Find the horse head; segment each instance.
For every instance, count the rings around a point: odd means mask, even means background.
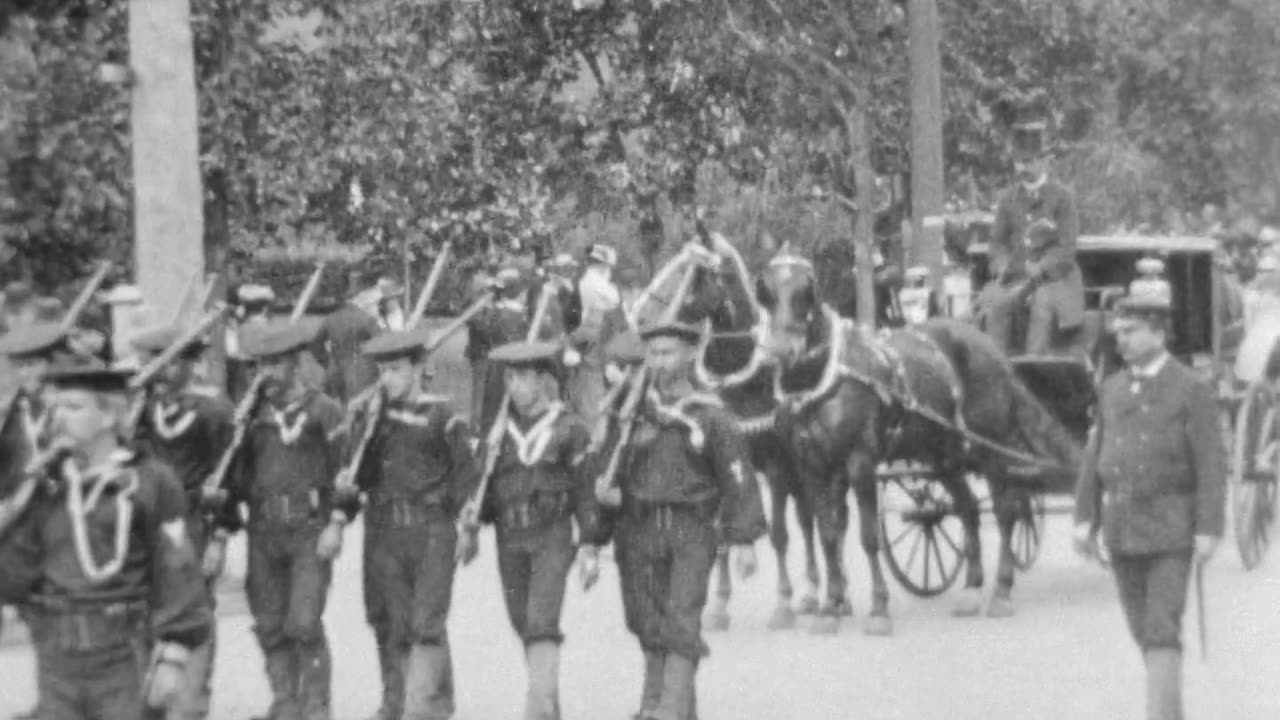
[[[810,346],[814,330],[822,316],[822,306],[818,295],[816,273],[813,263],[792,250],[788,242],[776,253],[759,276],[756,285],[756,299],[767,317],[763,324],[765,331],[764,346],[773,357],[787,364],[794,364]]]
[[[704,325],[706,330],[698,357],[697,373],[701,381],[712,388],[741,381],[743,374],[753,374],[765,360],[756,343],[757,330],[764,316],[751,291],[751,279],[745,261],[729,241],[719,234],[707,233],[697,242],[689,243],[659,270],[628,313],[633,327],[643,327],[669,312],[671,303],[680,302],[681,306],[676,312],[682,321]],[[683,284],[683,299],[675,298]],[[685,274],[692,274],[686,283]]]

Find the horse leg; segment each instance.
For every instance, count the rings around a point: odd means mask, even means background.
[[[863,624],[863,633],[869,635],[886,636],[892,634],[892,621],[888,611],[889,591],[881,563],[880,549],[878,479],[875,472],[875,464],[870,457],[861,456],[850,460],[849,471],[859,512],[860,541],[870,568],[872,585],[871,600],[871,609]]]
[[[1000,534],[1000,546],[997,573],[996,586],[987,609],[987,616],[994,618],[1003,618],[1012,616],[1015,610],[1011,598],[1016,566],[1012,548],[1012,540],[1013,532],[1021,511],[1022,504],[1025,500],[1025,491],[1015,486],[1004,478],[994,477],[990,479],[993,508]]]
[[[823,507],[817,509],[817,525],[827,571],[827,589],[826,598],[813,621],[811,632],[815,634],[835,634],[839,629],[838,603],[832,600],[845,596],[846,584],[840,548],[843,543],[848,510],[844,494],[843,478],[835,478],[827,489],[827,497]]]
[[[731,574],[729,564],[729,555],[727,546],[720,546],[718,550],[715,564],[716,576],[716,592],[704,618],[703,625],[707,631],[727,631],[730,624],[730,617],[728,611],[728,605],[731,594]]]
[[[774,630],[795,628],[796,614],[791,605],[793,590],[787,563],[787,553],[789,541],[785,513],[787,502],[787,494],[785,486],[775,473],[775,481],[770,486],[771,504],[772,510],[771,515],[770,540],[774,551],[777,564],[778,582],[777,589],[778,595],[777,604],[767,626]]]
[[[802,492],[797,492],[792,495],[805,551],[805,574],[806,586],[805,591],[797,603],[796,613],[803,615],[812,615],[818,611],[819,603],[817,598],[822,578],[818,567],[816,540],[816,523],[813,503],[808,495]]]
[[[951,469],[940,474],[939,479],[954,499],[955,509],[962,523],[964,534],[962,551],[966,564],[965,584],[952,610],[952,615],[956,617],[973,617],[980,613],[983,601],[982,590],[985,581],[980,534],[980,510],[977,500],[961,469]],[[941,542],[948,542],[945,537]]]

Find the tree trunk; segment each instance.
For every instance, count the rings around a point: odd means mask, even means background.
[[[189,276],[204,273],[203,202],[199,165],[197,115],[193,43],[188,0],[131,0],[129,7],[130,65],[134,74],[131,117],[134,189],[136,279],[156,321],[179,302]]]
[[[927,218],[943,213],[945,196],[942,139],[943,121],[939,40],[939,21],[936,0],[909,0],[911,125],[911,190],[912,246],[906,248],[906,265],[922,264],[929,268],[934,288],[940,290],[942,281],[943,227],[939,222],[925,222]]]
[[[872,137],[869,115],[866,111],[866,99],[870,98],[870,82],[865,71],[859,70],[857,74],[860,89],[859,102],[845,109],[844,118],[849,144],[849,159],[856,186],[858,210],[854,213],[853,224],[857,294],[857,322],[868,327],[874,327],[876,323],[874,247],[874,214],[873,197],[875,181],[870,152]]]

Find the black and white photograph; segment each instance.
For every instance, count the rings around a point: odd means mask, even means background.
[[[1280,0],[0,0],[0,720],[1275,720],[1280,717],[1280,552],[1271,553],[1280,493]]]

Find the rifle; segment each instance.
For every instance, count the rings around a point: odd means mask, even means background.
[[[647,377],[646,369],[642,367],[632,372],[629,385],[629,390],[625,401],[617,416],[620,426],[619,438],[614,447],[608,464],[604,472],[596,481],[596,500],[607,507],[618,507],[621,502],[620,490],[616,485],[616,478],[621,462],[621,455],[629,441],[634,426],[636,414],[642,399]],[[699,267],[698,252],[692,252],[679,283],[672,297],[672,302],[665,308],[664,315],[658,322],[669,322],[675,319],[685,300]]]
[[[367,418],[363,433],[354,450],[348,463],[338,477],[338,492],[343,493],[351,493],[354,487],[356,475],[360,468],[368,446],[371,442],[380,418],[384,399],[381,379],[355,397],[348,412],[348,421],[353,420],[356,409],[367,404]],[[426,283],[418,297],[411,315],[405,320],[405,330],[413,330],[422,318],[443,273],[444,267],[451,248],[451,241],[446,241],[435,261]]]
[[[510,411],[510,390],[506,389],[499,406],[498,414],[487,435],[485,464],[477,490],[464,507],[460,516],[464,526],[473,526],[477,523],[480,507],[497,464]],[[545,283],[542,288],[529,330],[526,337],[527,342],[535,341],[549,306],[553,288],[550,283]]]
[[[64,316],[61,322],[61,326],[64,332],[70,332],[75,326],[80,315],[88,305],[106,277],[112,266],[111,261],[102,261],[94,274],[81,290]]]
[[[150,361],[129,380],[129,389],[143,391],[141,396],[136,399],[131,409],[126,428],[127,437],[134,437],[147,403],[146,388],[157,373],[175,359],[189,344],[202,335],[221,318],[229,307],[224,303],[219,303],[215,309],[210,311],[196,324],[183,333],[159,354]]]
[[[318,262],[303,291],[296,302],[289,319],[290,323],[295,323],[302,319],[312,298],[317,291],[323,272],[325,265],[324,261]]]
[[[208,509],[224,500],[225,494],[222,487],[233,460],[247,437],[249,425],[257,409],[265,379],[262,373],[256,373],[250,386],[236,407],[233,416],[234,427],[232,439],[221,455],[218,463],[202,485],[202,499]],[[318,286],[325,264],[322,260],[317,265],[302,293],[297,300],[290,316],[290,323],[296,323],[302,318]]]

